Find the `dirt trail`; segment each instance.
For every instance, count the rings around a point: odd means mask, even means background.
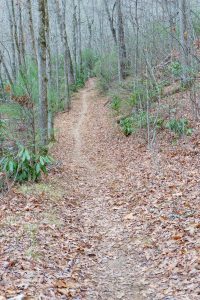
[[[64,114],[59,120],[58,126],[61,138],[58,147],[58,151],[57,155],[63,159],[66,169],[67,178],[71,177],[71,184],[80,201],[80,205],[77,211],[82,229],[79,233],[81,241],[88,245],[87,255],[80,258],[83,270],[83,280],[86,291],[84,299],[91,300],[103,299],[107,300],[112,299],[137,300],[142,299],[137,282],[137,257],[131,239],[131,232],[123,218],[126,213],[116,205],[115,201],[118,200],[120,205],[121,199],[115,199],[116,195],[116,188],[120,188],[120,174],[114,152],[110,156],[110,151],[115,151],[110,146],[115,133],[114,128],[107,110],[104,106],[106,100],[99,98],[95,89],[95,80],[90,80],[74,102],[72,110],[68,115]],[[71,172],[69,176],[69,164],[71,167]]]
[[[54,147],[52,155],[62,162],[53,167],[48,177],[44,181],[15,187],[7,196],[1,199],[0,224],[1,229],[0,240],[0,299],[19,299],[94,300],[176,300],[199,300],[199,183],[199,130],[190,137],[179,140],[177,146],[173,146],[173,136],[164,130],[159,133],[157,151],[152,152],[148,151],[145,138],[141,131],[127,138],[120,132],[111,115],[110,109],[104,104],[108,101],[97,93],[94,80],[90,80],[85,88],[75,95],[70,112],[57,114],[56,125],[57,142]]]

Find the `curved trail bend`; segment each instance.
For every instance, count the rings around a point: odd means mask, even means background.
[[[78,203],[76,209],[77,218],[72,221],[78,223],[78,231],[77,235],[84,249],[77,261],[81,266],[80,284],[84,287],[84,296],[80,299],[93,300],[114,300],[118,299],[129,300],[139,300],[143,299],[140,293],[138,282],[138,258],[134,248],[134,242],[132,235],[133,228],[129,227],[124,219],[129,212],[124,204],[126,200],[126,194],[124,190],[124,173],[120,171],[119,151],[112,145],[116,143],[117,135],[116,130],[109,115],[109,111],[104,105],[106,99],[98,96],[95,87],[95,80],[90,79],[84,89],[77,94],[74,100],[72,110],[68,113],[59,116],[59,122],[57,122],[57,127],[59,131],[59,142],[56,150],[56,154],[63,162],[64,166],[64,170],[61,181],[63,186],[66,187],[66,196],[72,196]]]

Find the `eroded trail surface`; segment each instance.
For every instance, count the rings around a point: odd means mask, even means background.
[[[132,232],[131,227],[127,226],[126,219],[129,220],[129,216],[126,217],[126,211],[122,206],[124,201],[123,186],[119,181],[123,181],[122,175],[119,170],[119,161],[117,158],[118,153],[114,142],[116,133],[108,112],[104,105],[107,100],[99,98],[95,89],[95,81],[91,79],[87,84],[87,87],[81,91],[78,98],[74,100],[72,111],[68,115],[64,114],[59,120],[58,126],[60,134],[60,139],[57,151],[66,168],[66,174],[62,173],[66,181],[66,185],[71,184],[71,188],[74,192],[74,197],[79,200],[76,212],[80,223],[79,224],[78,232],[80,244],[80,251],[81,255],[77,259],[81,267],[82,277],[82,281],[84,293],[84,299],[92,300],[101,299],[127,299],[132,300],[143,299],[140,293],[137,277],[137,262],[138,258],[135,252],[135,247],[132,240]]]

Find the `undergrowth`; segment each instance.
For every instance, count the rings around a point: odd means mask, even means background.
[[[47,166],[52,163],[52,159],[49,155],[40,153],[36,154],[21,145],[17,145],[17,150],[15,154],[13,150],[8,152],[4,153],[0,161],[0,171],[5,173],[8,179],[17,182],[22,183],[26,181],[38,181],[41,177],[42,173],[47,174]]]

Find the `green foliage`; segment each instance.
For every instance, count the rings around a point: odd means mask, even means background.
[[[15,103],[5,103],[0,105],[0,114],[6,115],[8,117],[15,119],[19,119],[21,118],[22,110],[22,109],[19,104]]]
[[[134,89],[134,90],[126,100],[127,105],[131,108],[131,109],[135,107],[137,108],[141,108],[141,107],[145,108],[146,103],[146,99],[145,86],[144,88],[143,84],[139,83],[137,88]]]
[[[164,119],[160,117],[161,118],[157,118],[156,121],[156,128],[159,129],[163,129],[164,128],[165,120]]]
[[[191,135],[192,133],[192,128],[189,127],[189,121],[187,119],[181,118],[183,119],[173,119],[169,120],[166,124],[166,128],[170,130],[176,134],[180,137],[184,135]]]
[[[139,112],[134,114],[135,126],[141,128],[145,128],[147,127],[147,123],[148,117],[147,112],[145,111],[140,110]],[[151,116],[149,119],[150,123],[152,120]]]
[[[127,117],[120,120],[120,126],[123,133],[127,136],[131,135],[134,131],[134,125],[133,118],[131,117]]]
[[[140,111],[136,112],[130,116],[128,117],[122,118],[120,121],[120,126],[124,134],[127,136],[133,133],[138,129],[145,128],[149,125],[147,124],[154,126],[159,129],[163,128],[164,126],[164,119],[156,117],[155,117],[151,115],[148,116],[147,112],[142,110],[138,110]]]
[[[76,85],[77,89],[83,88],[85,84],[85,81],[84,74],[80,74],[78,78],[76,80]]]
[[[99,80],[98,81],[98,87],[100,91],[105,92],[109,89],[110,84],[113,80],[117,78],[118,74],[118,64],[117,55],[115,52],[111,52],[111,53],[106,54],[97,60],[97,61],[94,68],[94,71],[95,77],[96,75]]]
[[[128,105],[130,105],[132,107],[136,106],[139,102],[139,94],[137,92],[136,90],[136,92],[131,94],[129,98],[127,100]]]
[[[116,96],[114,96],[111,103],[111,108],[118,113],[119,113],[121,106],[121,101],[122,101],[120,97]]]
[[[0,120],[0,133],[6,129],[6,121],[4,120]]]
[[[83,70],[84,76],[85,79],[90,77],[93,76],[94,76],[94,71],[95,65],[98,59],[96,55],[92,49],[85,49],[82,53]]]
[[[170,70],[172,75],[176,78],[180,78],[182,73],[182,67],[180,62],[179,61],[175,61],[171,63],[169,67],[169,71]]]
[[[52,110],[52,112],[57,112],[55,111],[59,110],[59,107],[57,107],[57,96],[58,98],[56,90],[54,88],[50,87],[48,90],[48,96],[49,106]]]
[[[35,154],[23,146],[22,145],[18,145],[18,149],[17,153],[13,153],[13,151],[9,151],[8,153],[4,154],[1,160],[0,161],[0,169],[1,171],[6,173],[9,178],[14,180],[17,182],[21,183],[27,181],[38,181],[41,176],[42,173],[47,173],[47,167],[52,161],[52,159],[46,153],[44,154],[40,154],[42,153]]]
[[[143,81],[145,82],[139,82],[137,88],[135,88],[134,92],[132,92],[128,99],[126,101],[129,106],[133,108],[134,107],[146,109],[147,97],[147,89],[148,91],[148,96],[151,101],[156,101],[162,94],[165,82],[162,82],[154,86],[152,86],[150,82]]]
[[[77,74],[77,78],[75,84],[70,85],[70,91],[73,92],[77,92],[77,91],[85,86],[86,79],[84,73],[79,74],[78,72]]]
[[[37,66],[34,61],[28,60],[27,62],[27,66],[26,70],[22,70],[22,72],[19,72],[17,79],[13,87],[13,92],[15,96],[22,96],[26,94],[27,94],[27,90],[31,93],[31,97],[35,102],[38,101],[39,88],[38,83],[38,70]]]
[[[5,139],[7,130],[7,126],[6,121],[2,120],[0,120],[0,143],[2,143]]]

